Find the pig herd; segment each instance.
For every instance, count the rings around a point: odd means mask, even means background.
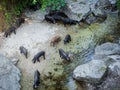
[[[45,20],[51,23],[55,24],[57,22],[61,22],[65,25],[68,25],[66,24],[71,25],[75,25],[80,23],[80,21],[75,20],[71,19],[64,13],[60,11],[52,11],[46,15],[45,16]]]
[[[35,89],[39,86],[40,82],[40,74],[38,70],[36,70],[34,74],[34,81],[33,88]],[[32,60],[33,63],[40,62],[40,59],[39,61],[40,57],[44,57],[42,58],[45,59],[45,51],[41,51],[36,54],[34,56]],[[59,53],[59,54],[61,58],[62,59],[67,60],[65,61],[70,62],[70,58],[66,52],[62,49],[58,49]],[[25,47],[21,46],[20,47],[19,49],[21,54],[23,54],[27,59],[28,57],[28,51]],[[53,41],[49,43],[51,44],[50,45],[52,44],[50,43],[53,43],[52,46],[56,45],[61,39],[61,37],[60,36],[56,36],[54,37],[53,37],[51,41]],[[71,37],[68,33],[65,37],[64,42],[64,44],[69,43],[71,41]]]
[[[55,23],[59,21],[63,22],[65,26],[66,24],[73,25],[78,24],[79,22],[75,20],[70,19],[69,17],[62,12],[61,12],[55,11],[57,12],[50,12],[49,14],[45,15],[45,20],[48,22]],[[25,19],[24,18],[21,18],[17,19],[14,25],[13,25],[9,28],[8,29],[4,34],[4,35],[6,38],[12,34],[10,33],[12,33],[16,34],[16,30],[19,26],[20,27],[21,24],[25,22]],[[34,80],[33,87],[34,89],[38,88],[38,87],[40,83],[40,74],[38,70],[37,69],[34,73]],[[40,62],[40,57],[43,57],[43,59],[47,58],[45,56],[45,51],[41,51],[37,53],[36,53],[33,58],[32,61],[33,63]],[[61,49],[58,49],[59,54],[61,59],[65,60],[65,61],[69,62],[71,61],[69,56],[64,50],[60,48]],[[49,45],[54,47],[57,43],[61,41],[61,37],[59,36],[55,36],[51,39],[50,43],[51,44]],[[24,46],[20,46],[19,49],[21,54],[23,54],[27,59],[28,57],[28,51]],[[64,39],[63,41],[65,42],[62,44],[66,44],[70,42],[71,40],[71,36],[68,34],[67,34]]]

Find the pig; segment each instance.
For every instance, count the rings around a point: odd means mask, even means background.
[[[61,20],[64,24],[66,27],[66,24],[73,25],[79,24],[79,21],[70,19],[71,18],[62,18],[62,20]]]
[[[60,40],[61,42],[61,37],[60,36],[56,36],[52,38],[50,44],[50,46],[55,46],[55,44],[59,42]]]
[[[25,22],[25,19],[23,18],[19,18],[18,20],[17,18],[15,25],[16,23],[16,27],[20,27],[21,24]]]
[[[61,58],[69,62],[70,61],[70,57],[67,55],[63,49],[59,49],[59,54]]]
[[[33,89],[37,89],[40,83],[40,74],[38,70],[36,70],[34,74],[34,80]]]
[[[10,33],[12,33],[16,34],[16,30],[15,32],[16,28],[12,26],[12,27],[9,28],[4,34],[4,35],[6,38],[12,34]]]
[[[71,41],[71,37],[68,33],[65,37],[64,42],[64,44],[69,43]]]
[[[36,61],[40,62],[39,59],[42,55],[45,60],[45,51],[40,51],[42,52],[38,52],[34,57],[32,60],[33,63],[37,62]]]
[[[19,47],[20,53],[23,53],[27,59],[28,51],[25,47],[21,46],[20,45],[20,49]]]
[[[45,15],[45,20],[48,22],[55,24],[56,23],[55,19],[51,16],[47,15]]]

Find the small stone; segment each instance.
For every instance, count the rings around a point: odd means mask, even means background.
[[[14,58],[11,60],[14,65],[16,65],[18,63],[19,59],[15,58]]]

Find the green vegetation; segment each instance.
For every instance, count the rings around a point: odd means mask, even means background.
[[[120,0],[117,0],[117,7],[120,11]]]
[[[42,10],[45,10],[47,8],[45,7],[50,7],[51,10],[60,10],[64,5],[65,7],[65,0],[42,0]]]
[[[15,18],[14,20],[15,17],[20,15],[22,11],[26,8],[29,3],[27,3],[31,1],[29,0],[24,0],[26,1],[20,0],[1,0],[0,3],[1,8],[0,9],[3,13],[4,12],[5,17],[6,19],[5,18],[6,23],[10,24],[10,22],[14,22]]]

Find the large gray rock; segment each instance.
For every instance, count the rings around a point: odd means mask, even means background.
[[[90,10],[90,6],[89,5],[88,0],[66,0],[67,5],[64,12],[68,15],[71,19],[78,20],[78,21],[82,19],[83,16],[87,14]]]
[[[111,55],[109,56],[102,54],[99,55],[98,53],[97,55],[93,55],[92,60],[99,60],[104,61],[104,62],[106,65],[107,66],[111,65],[112,63],[120,61],[120,55]]]
[[[116,90],[119,90],[120,88],[119,84],[120,82],[120,46],[119,44],[111,43],[105,43],[101,45],[100,45],[95,48],[95,55],[93,55],[92,60],[89,62],[85,64],[81,65],[78,66],[73,72],[73,78],[77,80],[78,81],[83,81],[87,83],[88,90],[114,90],[112,89]]]
[[[87,84],[87,90],[120,90],[120,84],[119,86],[120,82],[120,62],[118,62],[111,64],[107,69],[107,70],[103,78],[102,78],[100,83],[95,85],[91,84]]]
[[[73,72],[73,78],[77,80],[78,81],[83,81],[91,83],[98,83],[104,74],[106,70],[106,66],[104,62],[104,61],[97,60],[93,60],[88,63],[81,65],[78,66]]]
[[[85,14],[88,14],[90,10],[93,12],[95,12],[93,13],[101,18],[97,19],[93,17],[87,20],[88,24],[90,22],[95,22],[102,18],[103,18],[102,20],[103,22],[106,18],[106,12],[110,11],[108,12],[111,13],[112,11],[112,10],[116,9],[116,0],[66,0],[67,6],[66,4],[65,10],[62,10],[72,19],[77,20],[79,21],[87,15]]]
[[[119,86],[120,82],[120,53],[119,55],[120,51],[120,47],[119,44],[109,43],[105,43],[101,45],[96,47],[95,52],[95,54],[92,58],[92,60],[103,61],[106,65],[108,68],[107,67],[106,71],[100,81],[99,83],[98,81],[98,83],[94,85],[91,83],[87,84],[88,90],[120,90],[120,84]]]
[[[118,54],[119,56],[120,52],[120,45],[119,44],[109,43],[109,42],[96,47],[95,50],[95,54],[99,54],[108,55],[113,55]]]
[[[95,4],[98,0],[92,0],[92,2],[91,2],[88,0],[66,0],[67,5],[64,11],[71,19],[78,20],[78,21],[82,19],[90,10],[90,6],[94,6]]]
[[[111,64],[108,68],[108,72],[107,70],[106,75],[107,76],[103,77],[103,81],[102,84],[98,85],[96,85],[95,89],[100,90],[120,90],[120,62],[118,62]]]
[[[117,11],[117,7],[116,3],[117,5],[117,0],[99,0],[96,4],[96,8],[100,8],[101,10],[106,12],[113,13],[113,12]],[[118,12],[116,12],[116,13],[117,13]]]
[[[20,83],[19,85],[20,78],[20,74],[21,76],[19,69],[15,66],[14,66],[12,62],[2,55],[0,55],[0,90],[20,90]]]

